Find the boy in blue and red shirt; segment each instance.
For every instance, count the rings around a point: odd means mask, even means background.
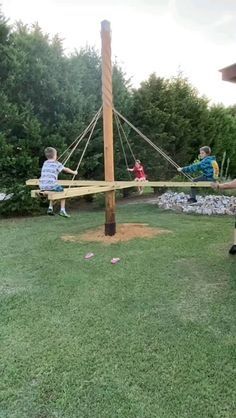
[[[211,155],[211,148],[208,146],[204,146],[200,148],[200,153],[199,157],[201,161],[182,168],[180,166],[178,169],[179,172],[188,173],[202,172],[201,176],[193,179],[194,182],[208,181],[212,182],[216,181],[219,175],[219,167],[215,157]],[[197,203],[196,196],[196,188],[191,188],[191,193],[189,203]]]

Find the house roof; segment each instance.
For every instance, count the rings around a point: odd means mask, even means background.
[[[226,67],[219,70],[222,74],[222,80],[236,83],[236,63],[235,63],[231,65]]]

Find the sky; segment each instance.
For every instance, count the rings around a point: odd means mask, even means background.
[[[138,87],[140,82],[147,80],[150,74],[154,72],[159,76],[168,78],[177,74],[181,71],[200,94],[208,97],[212,103],[222,103],[227,106],[236,103],[236,85],[222,81],[219,69],[223,68],[236,62],[235,52],[236,40],[236,0],[96,0],[0,0],[2,12],[12,25],[17,19],[29,25],[38,22],[41,28],[52,36],[58,34],[63,40],[66,54],[87,45],[95,46],[99,51],[101,47],[100,34],[102,20],[109,20],[111,24],[112,36],[112,56],[120,65],[134,87]]]

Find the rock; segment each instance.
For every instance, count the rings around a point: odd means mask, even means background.
[[[179,193],[175,192],[167,192],[157,198],[157,205],[163,209],[186,213],[193,213],[205,215],[209,216],[214,215],[234,215],[236,212],[236,197],[230,196],[211,195],[201,196],[197,196],[197,203],[190,205],[188,201],[189,196],[182,192]]]
[[[0,201],[5,201],[11,199],[11,198],[13,195],[14,194],[10,194],[6,195],[5,193],[0,193]]]

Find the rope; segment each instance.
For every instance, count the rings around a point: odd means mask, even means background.
[[[74,146],[69,154],[62,162],[63,165],[65,165],[78,146],[85,136],[89,131],[91,127],[99,114],[100,117],[102,110],[102,105],[95,115],[92,119],[88,126],[86,127],[80,136],[78,136],[60,156],[58,159],[59,160],[61,159],[64,154],[68,151],[73,144]],[[75,142],[75,146],[74,144]]]
[[[122,137],[120,131],[119,124],[120,122],[117,115],[115,114],[116,123],[118,131],[118,135],[120,140],[121,146],[123,153],[126,165],[127,170],[129,167],[127,159],[125,152],[124,145],[122,139]],[[128,172],[130,179],[132,179],[132,177],[129,171]]]
[[[138,129],[133,125],[123,116],[114,108],[113,107],[114,112],[123,120],[134,130],[148,143],[160,154],[173,166],[177,169],[181,167],[173,160],[160,148],[155,144]],[[193,181],[193,178],[189,175],[186,173],[184,173],[182,172],[183,175],[191,181]]]
[[[130,151],[132,156],[134,160],[135,163],[136,159],[136,158],[133,152],[130,144],[128,140],[128,138],[119,119],[117,115],[115,113],[115,117],[116,116],[121,129],[123,133],[125,139]]]
[[[90,134],[86,143],[83,151],[79,161],[78,163],[75,171],[78,171],[79,168],[83,158],[88,146],[93,133],[98,120],[101,115],[101,107],[98,113],[97,111],[96,117],[93,124]],[[70,189],[72,185],[76,175],[73,175],[71,184],[70,185],[68,189]]]
[[[78,142],[77,142],[67,158],[65,159],[64,164],[66,164],[66,163],[74,152],[76,148],[77,148],[79,144],[83,139],[85,136],[89,131],[95,120],[100,117],[102,110],[102,105],[91,121],[87,127],[83,132],[79,138]]]

